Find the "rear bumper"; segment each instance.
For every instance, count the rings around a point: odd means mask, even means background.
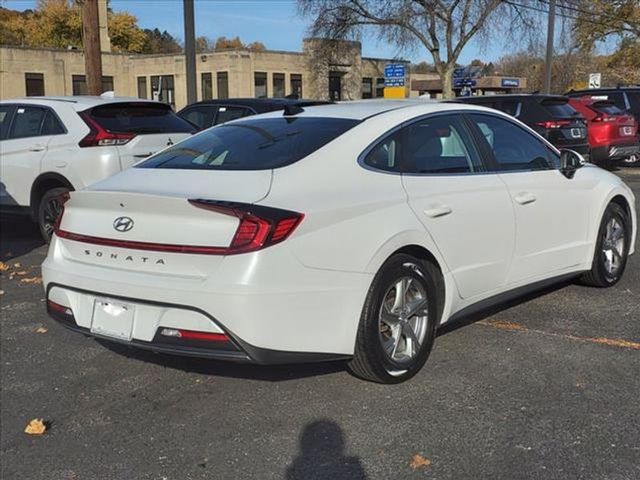
[[[67,257],[64,244],[70,241],[54,238],[42,269],[47,299],[71,309],[74,314],[73,323],[52,315],[67,327],[85,334],[141,348],[168,353],[268,364],[325,361],[352,356],[361,309],[373,275],[313,269],[303,266],[284,248],[275,246],[253,254],[224,257],[220,264],[203,279],[141,271],[125,271],[119,268],[91,264]],[[96,298],[119,300],[134,305],[135,315],[130,339],[106,338],[91,332]],[[162,327],[227,334],[232,348],[219,349],[216,345],[195,347],[175,344],[157,335]]]
[[[640,143],[636,141],[632,143],[613,145],[607,145],[593,148],[591,151],[591,158],[594,162],[610,160],[618,160],[626,158],[632,155],[640,153]]]

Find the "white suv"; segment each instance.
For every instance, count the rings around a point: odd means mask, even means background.
[[[167,104],[130,98],[77,96],[79,97],[33,97],[10,100],[0,102],[0,204],[3,214],[22,213],[30,214],[39,225],[44,238],[48,241],[60,209],[58,198],[67,191],[80,189],[129,167],[138,161],[188,136],[194,129],[193,125],[178,117]]]

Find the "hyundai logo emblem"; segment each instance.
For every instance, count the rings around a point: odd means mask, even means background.
[[[128,217],[123,216],[115,219],[113,223],[113,228],[117,231],[122,232],[126,232],[132,229],[134,225],[134,221]]]

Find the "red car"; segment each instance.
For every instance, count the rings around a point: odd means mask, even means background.
[[[640,144],[638,134],[638,123],[632,115],[626,113],[616,106],[612,101],[600,99],[596,96],[585,96],[569,99],[570,105],[584,116],[588,123],[588,140],[590,147],[590,162],[611,165],[616,161],[636,155],[640,152]]]

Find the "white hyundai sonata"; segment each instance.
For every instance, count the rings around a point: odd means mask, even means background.
[[[266,364],[348,359],[351,370],[362,378],[389,384],[412,377],[426,363],[438,326],[552,282],[578,276],[585,284],[607,288],[622,277],[628,255],[633,252],[637,228],[634,194],[618,177],[585,162],[572,151],[560,152],[524,124],[502,113],[477,106],[427,102],[365,101],[292,109],[253,117],[214,127],[179,143],[121,173],[81,191],[70,193],[43,268],[48,314],[69,328],[98,337],[156,351]]]

